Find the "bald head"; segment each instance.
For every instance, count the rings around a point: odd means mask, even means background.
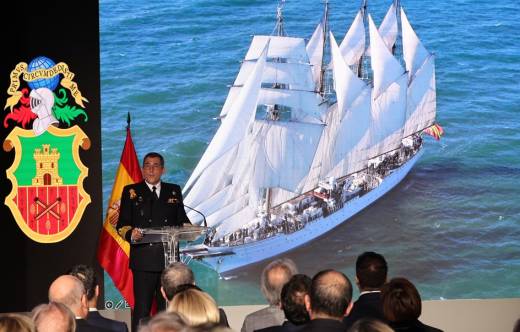
[[[38,332],[74,332],[76,327],[73,313],[63,304],[55,302],[51,302],[48,304],[42,304],[34,308],[32,312],[32,317]]]
[[[348,278],[341,272],[333,270],[324,270],[315,275],[312,281],[309,299],[310,301],[309,306],[314,317],[323,316],[340,319],[347,313],[352,297],[352,285]]]
[[[76,316],[84,318],[88,312],[88,308],[85,290],[82,282],[76,277],[69,275],[62,275],[55,280],[50,286],[48,296],[50,301],[62,303],[70,309]]]

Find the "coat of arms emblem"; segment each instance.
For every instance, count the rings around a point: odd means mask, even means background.
[[[79,148],[90,149],[90,140],[80,127],[73,123],[78,120],[88,121],[84,103],[88,101],[82,96],[77,84],[73,81],[74,75],[63,61],[56,64],[50,58],[40,56],[34,59],[28,64],[20,62],[11,73],[7,100],[4,108],[10,111],[4,118],[3,125],[7,128],[14,123],[14,127],[3,143],[3,149],[8,152],[14,149],[15,155],[13,164],[6,172],[13,188],[5,200],[21,230],[30,238],[37,242],[46,243],[58,242],[68,237],[79,223],[86,207],[91,202],[90,197],[83,187],[83,180],[88,174],[88,169],[80,159]]]

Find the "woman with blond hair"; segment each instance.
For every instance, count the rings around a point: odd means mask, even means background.
[[[34,332],[35,328],[34,324],[30,318],[26,316],[19,314],[12,314],[0,314],[0,332]]]
[[[170,312],[176,312],[182,314],[186,319],[187,323],[191,326],[196,326],[206,324],[219,324],[220,314],[216,303],[210,295],[194,288],[189,288],[187,289],[176,293],[171,302],[169,303],[167,311]]]

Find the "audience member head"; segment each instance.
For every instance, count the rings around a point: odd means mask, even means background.
[[[307,323],[310,319],[309,315],[306,309],[305,302],[305,295],[310,294],[312,280],[307,276],[303,274],[295,274],[283,287],[281,293],[281,305],[286,318],[295,325],[301,325]]]
[[[391,327],[384,323],[376,319],[368,318],[364,318],[356,321],[347,332],[392,332],[394,331]]]
[[[38,332],[74,332],[76,328],[76,324],[74,315],[70,309],[66,305],[56,302],[49,302],[51,303],[39,305],[32,310],[32,317]]]
[[[310,315],[311,319],[322,318],[341,320],[349,312],[351,308],[352,290],[352,286],[347,276],[340,272],[330,269],[319,272],[315,275],[312,280],[310,295],[305,297],[306,305],[308,311]]]
[[[363,291],[379,290],[384,284],[386,282],[388,269],[387,263],[383,256],[374,252],[365,252],[359,256],[356,261],[356,276],[359,288]]]
[[[179,262],[174,262],[164,269],[161,276],[161,291],[166,301],[171,301],[175,293],[175,289],[179,286],[185,284],[194,284],[195,282],[194,275],[192,271],[186,264]]]
[[[189,288],[175,293],[175,295],[168,305],[167,311],[180,313],[184,316],[188,325],[192,326],[196,326],[204,324],[218,324],[220,319],[220,314],[216,303],[210,295],[202,291],[193,288]]]
[[[53,282],[50,287],[48,296],[50,301],[62,303],[68,307],[73,312],[76,317],[85,318],[88,313],[88,305],[84,287],[82,282],[76,277],[69,275],[62,275]]]
[[[87,265],[81,264],[73,267],[67,274],[74,276],[80,280],[83,284],[89,304],[89,307],[95,307],[99,294],[99,286],[95,272],[93,268]]]
[[[187,325],[185,318],[180,314],[176,312],[160,312],[151,319],[148,323],[144,325],[139,327],[139,332],[179,332],[184,331]]]
[[[264,296],[270,305],[280,305],[280,297],[282,288],[294,274],[298,273],[295,263],[291,259],[285,258],[283,259],[278,259],[268,264],[263,270],[261,276],[261,290]]]
[[[516,322],[516,323],[514,327],[513,332],[520,332],[520,317]]]
[[[415,286],[408,280],[404,278],[394,278],[382,287],[381,299],[383,308],[383,313],[386,320],[392,323],[396,323],[417,320],[421,314],[422,307],[419,293]]]
[[[24,315],[18,314],[14,314],[8,313],[10,314],[0,314],[0,332],[35,332],[35,328],[34,324],[30,318]]]

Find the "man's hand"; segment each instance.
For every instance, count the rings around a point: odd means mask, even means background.
[[[137,242],[141,240],[143,236],[143,234],[141,230],[137,228],[133,228],[132,230],[131,237],[132,242]]]

